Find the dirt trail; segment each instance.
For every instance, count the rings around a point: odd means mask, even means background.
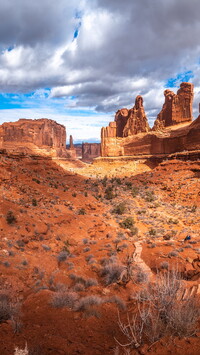
[[[145,272],[150,276],[148,277],[153,277],[153,274],[150,268],[144,261],[141,257],[142,249],[142,245],[140,241],[138,241],[134,243],[135,247],[135,250],[133,254],[133,259],[136,264]]]

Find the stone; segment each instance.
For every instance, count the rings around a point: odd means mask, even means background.
[[[44,155],[52,157],[68,157],[71,155],[67,153],[66,146],[66,130],[64,126],[52,120],[43,118],[35,120],[29,119],[21,119],[16,122],[3,123],[0,127],[0,149],[5,149],[11,153],[16,154],[25,154],[40,155]]]
[[[199,139],[200,133],[200,116],[192,122],[193,85],[190,83],[182,83],[176,95],[171,90],[165,90],[165,102],[162,109],[155,122],[153,129],[150,130],[144,110],[143,105],[143,101],[141,96],[137,96],[134,107],[130,110],[124,109],[117,111],[115,118],[115,122],[111,122],[108,127],[102,128],[101,135],[101,151],[102,157],[135,156],[145,155],[148,156],[157,156],[166,155],[188,151],[188,152],[200,150],[200,143]]]
[[[150,129],[144,109],[143,104],[143,100],[142,96],[138,95],[135,100],[135,104],[133,108],[129,110],[125,108],[122,109],[118,111],[117,112],[115,116],[116,128],[116,136],[119,137],[125,137],[137,134],[143,132],[148,132]]]
[[[101,152],[102,156],[107,156],[107,148],[109,144],[113,149],[113,153],[112,151],[113,156],[117,155],[123,155],[123,150],[116,143],[116,138],[122,138],[132,136],[142,132],[146,132],[150,131],[150,129],[145,112],[143,105],[143,100],[142,96],[138,95],[135,100],[135,104],[133,108],[129,109],[125,108],[119,109],[116,113],[114,122],[110,122],[108,127],[103,127],[101,131]]]
[[[165,127],[167,127],[181,123],[188,122],[192,122],[192,116],[193,92],[193,84],[182,82],[176,95],[173,91],[167,89],[164,91],[165,101],[161,111],[158,115],[153,127],[153,130],[161,130]]]
[[[85,161],[91,161],[95,158],[100,156],[101,155],[100,148],[100,143],[82,143],[82,160]]]

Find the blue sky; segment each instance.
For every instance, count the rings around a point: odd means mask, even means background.
[[[200,4],[198,0],[153,0],[123,0],[62,0],[49,4],[49,0],[42,0],[32,3],[25,0],[18,0],[18,7],[15,0],[3,0],[0,4],[0,124],[6,121],[15,121],[21,118],[51,118],[66,126],[68,137],[71,133],[76,141],[100,141],[100,129],[114,119],[115,112],[122,107],[132,107],[138,93],[143,96],[146,113],[151,126],[162,107],[164,100],[163,91],[168,88],[176,92],[182,81],[189,81],[195,84],[194,117],[198,115],[198,103],[200,99],[200,44],[199,40],[200,26],[199,16]]]

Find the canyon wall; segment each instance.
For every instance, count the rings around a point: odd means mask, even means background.
[[[150,129],[146,117],[143,106],[143,101],[141,96],[137,96],[134,107],[130,110],[124,109],[117,111],[115,118],[115,122],[110,122],[108,127],[102,128],[101,135],[101,155],[105,157],[119,156],[150,155],[168,154],[178,152],[185,150],[191,150],[200,149],[200,117],[192,123],[193,84],[188,83],[182,83],[176,95],[171,90],[164,90],[165,102],[161,111],[158,116],[152,129]]]
[[[92,161],[95,158],[100,156],[101,155],[100,148],[100,143],[82,143],[82,160],[88,162]]]
[[[53,157],[59,156],[60,157],[70,157],[70,153],[67,152],[66,147],[66,131],[65,127],[52,120],[48,119],[39,119],[35,120],[27,119],[21,119],[16,122],[3,123],[0,127],[0,149],[4,149],[15,154],[26,154],[45,155]]]
[[[181,83],[180,88],[175,95],[174,91],[166,90],[164,91],[165,101],[161,111],[158,115],[156,120],[154,124],[153,130],[159,130],[166,127],[178,124],[184,122],[191,122],[193,117],[192,116],[193,92],[193,84],[189,83]]]

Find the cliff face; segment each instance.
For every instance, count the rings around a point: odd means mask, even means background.
[[[156,120],[154,124],[153,130],[159,130],[169,126],[175,125],[184,122],[192,122],[192,115],[193,93],[193,85],[190,83],[181,83],[180,88],[175,95],[174,91],[166,90],[164,91],[165,101],[161,111],[158,115]]]
[[[200,150],[200,115],[197,119],[190,124],[184,127],[180,128],[176,128],[163,132],[152,131],[147,133],[142,133],[129,137],[112,139],[108,138],[105,151],[106,151],[106,155],[101,155],[110,157],[113,156],[123,156],[146,155],[165,155],[174,153],[179,152],[187,151]]]
[[[125,108],[118,110],[115,116],[115,122],[110,122],[108,127],[102,128],[101,135],[101,151],[103,156],[107,156],[108,145],[113,146],[113,153],[111,154],[122,155],[120,150],[115,143],[117,138],[122,138],[131,136],[140,133],[144,132],[148,132],[150,129],[145,112],[143,105],[143,100],[142,96],[137,96],[135,100],[135,104],[133,108],[129,109]]]
[[[117,136],[120,137],[126,137],[137,134],[143,132],[148,132],[150,129],[145,112],[143,105],[143,100],[142,96],[137,96],[135,100],[135,104],[133,108],[129,110],[125,109],[120,110],[116,115],[115,120],[117,122],[117,126],[120,125],[121,121],[125,123],[125,126],[124,126],[122,131],[117,132]],[[124,115],[122,115],[122,110],[123,112]],[[125,115],[126,112],[126,117]]]
[[[196,150],[200,149],[200,117],[192,123],[193,84],[188,83],[182,83],[176,95],[171,90],[165,90],[165,103],[155,122],[153,129],[150,130],[144,110],[142,96],[136,98],[135,106],[130,110],[124,109],[117,111],[115,118],[115,122],[111,122],[108,127],[102,128],[101,135],[101,154],[106,157],[127,155],[131,156],[143,154],[148,155],[169,154],[186,150]]]
[[[66,131],[65,127],[52,120],[46,119],[30,120],[32,119],[20,119],[18,122],[5,123],[0,126],[0,148],[5,149],[11,152],[15,153],[43,155],[67,157],[66,144]]]
[[[86,161],[91,161],[95,158],[100,156],[100,144],[98,143],[82,143],[82,160],[88,162]]]

